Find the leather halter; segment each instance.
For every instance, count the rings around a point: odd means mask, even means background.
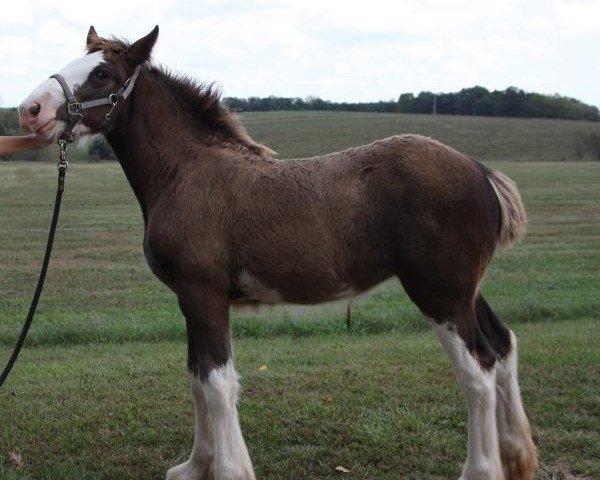
[[[111,109],[105,115],[105,124],[110,120],[112,111],[121,99],[125,100],[129,96],[132,91],[141,69],[139,64],[135,70],[132,76],[127,79],[115,93],[111,93],[107,97],[81,102],[78,101],[63,76],[57,73],[49,77],[56,79],[60,85],[64,93],[66,98],[67,116],[66,127],[61,136],[69,142],[73,141],[72,131],[75,126],[83,117],[83,111],[87,109],[102,106],[111,106]]]

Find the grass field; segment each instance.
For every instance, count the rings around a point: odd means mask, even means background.
[[[576,151],[578,133],[600,133],[600,124],[596,122],[535,119],[459,116],[332,112],[262,112],[243,114],[243,120],[256,140],[266,143],[276,150],[282,158],[297,156],[308,156],[346,148],[370,142],[375,139],[402,133],[415,133],[431,136],[482,161],[562,161],[577,160]]]
[[[258,478],[286,480],[343,478],[387,480],[457,479],[465,453],[466,411],[448,360],[431,333],[397,333],[385,335],[346,336],[340,334],[308,337],[242,338],[236,342],[236,356],[244,387],[240,408],[242,425]],[[89,346],[44,347],[26,350],[7,388],[0,394],[2,451],[19,451],[26,464],[20,470],[0,465],[0,479],[161,479],[167,467],[186,459],[191,447],[193,414],[184,370],[185,348],[182,342],[137,342],[129,344],[100,344]],[[522,351],[521,385],[542,457],[542,467],[537,478],[546,480],[599,478],[599,389],[597,320],[555,321],[551,328],[542,324],[515,324]],[[339,465],[351,471],[343,476],[334,470]],[[269,365],[267,371],[257,371],[261,365]]]
[[[0,397],[0,479],[118,479],[161,478],[167,468],[188,456],[192,438],[192,409],[185,373],[185,328],[172,294],[149,274],[141,252],[142,222],[138,207],[117,164],[83,164],[74,162],[68,176],[63,211],[46,288],[28,345]],[[343,303],[313,308],[284,307],[258,312],[234,313],[237,366],[243,377],[242,423],[259,479],[347,478],[364,479],[456,479],[465,453],[465,409],[449,364],[429,330],[396,282],[389,282],[354,303],[354,323],[351,332],[345,332]],[[488,272],[483,291],[494,308],[520,336],[522,353],[522,388],[543,462],[538,479],[600,478],[600,329],[600,164],[576,162],[504,162],[500,159],[558,159],[564,146],[557,138],[555,147],[516,147],[524,123],[485,118],[477,129],[470,119],[414,116],[398,115],[265,113],[244,116],[251,133],[286,156],[310,155],[367,142],[393,133],[413,131],[434,135],[504,171],[520,184],[531,224],[525,241],[509,252],[499,252]],[[27,310],[40,262],[55,189],[55,167],[50,164],[0,163],[0,359],[7,358]],[[25,465],[15,469],[7,459],[8,452],[20,452]],[[547,121],[524,120],[538,133],[549,129]],[[588,124],[564,121],[565,131]],[[337,464],[351,470],[346,476],[334,471]],[[469,143],[469,128],[479,140]],[[453,130],[454,141],[443,136]]]
[[[434,137],[480,160],[487,161],[566,161],[593,160],[589,152],[584,154],[584,158],[578,158],[576,148],[580,134],[600,134],[600,122],[562,120],[434,115],[331,112],[304,112],[248,112],[242,114],[242,119],[254,138],[260,142],[265,143],[278,152],[281,158],[309,156],[333,151],[371,142],[376,139],[401,133],[416,133]],[[71,158],[77,161],[88,157],[86,147],[82,149],[72,149]],[[46,148],[46,154],[54,157],[54,146]]]

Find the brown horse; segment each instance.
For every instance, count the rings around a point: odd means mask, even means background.
[[[395,275],[429,321],[451,359],[468,405],[468,451],[461,478],[465,480],[529,480],[536,465],[536,451],[522,404],[517,378],[516,337],[499,321],[480,292],[480,282],[498,244],[509,245],[523,234],[526,222],[522,202],[513,181],[434,140],[414,135],[403,135],[319,157],[283,161],[272,158],[269,149],[252,141],[235,117],[220,102],[215,90],[148,64],[159,28],[132,44],[100,38],[91,27],[87,37],[87,54],[41,84],[20,106],[22,127],[53,138],[103,133],[115,151],[140,205],[145,223],[144,251],[152,272],[175,292],[187,323],[189,376],[196,409],[195,438],[190,460],[167,471],[168,480],[248,480],[256,478],[239,426],[236,403],[238,384],[230,347],[229,308],[235,304],[285,303],[312,304],[356,295]]]

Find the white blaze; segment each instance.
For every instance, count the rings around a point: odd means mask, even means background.
[[[52,78],[48,78],[43,82],[25,99],[20,108],[24,109],[36,103],[40,105],[41,109],[36,122],[36,130],[42,127],[55,119],[57,109],[65,104],[66,98],[64,92],[56,79]],[[91,71],[98,65],[104,62],[103,53],[99,51],[84,56],[73,61],[57,73],[62,75],[70,89],[74,92],[76,88],[84,83],[87,79]],[[65,122],[58,121],[52,130],[44,131],[44,135],[48,137],[56,137],[65,129]],[[73,132],[77,135],[86,134],[88,129],[79,123]]]

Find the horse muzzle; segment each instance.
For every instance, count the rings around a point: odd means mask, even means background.
[[[24,132],[33,133],[47,137],[54,136],[59,128],[62,119],[58,115],[61,103],[61,97],[48,93],[36,94],[34,93],[22,102],[18,109],[20,127]]]

